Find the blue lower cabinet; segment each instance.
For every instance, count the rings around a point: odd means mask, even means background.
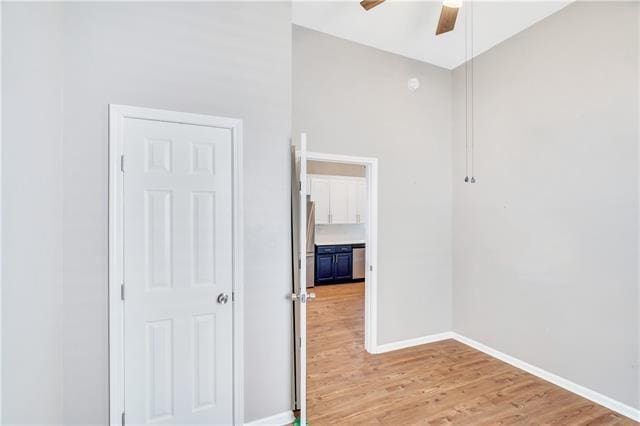
[[[334,280],[352,280],[352,253],[339,253],[335,255],[335,261]]]
[[[352,250],[351,246],[318,246],[316,249],[315,274],[315,280],[317,284],[325,283],[352,281]]]
[[[326,282],[330,282],[334,280],[334,254],[317,254],[315,263],[316,267],[316,282],[319,283]]]

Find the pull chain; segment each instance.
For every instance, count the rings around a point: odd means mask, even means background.
[[[464,46],[465,50],[465,117],[465,175],[464,182],[469,183],[469,82],[468,71],[469,67],[468,54],[469,21],[469,15],[465,9],[465,42]],[[469,2],[465,2],[466,5]]]
[[[471,104],[470,108],[471,114],[471,176],[470,183],[476,183],[475,172],[475,95],[475,76],[474,61],[475,63],[474,54],[474,10],[475,8],[472,1],[470,4],[470,19],[471,23],[470,28],[471,32],[470,36],[471,50],[470,64],[471,70]]]

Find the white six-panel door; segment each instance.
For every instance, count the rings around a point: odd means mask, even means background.
[[[124,404],[127,424],[167,423],[176,424],[229,424],[233,422],[233,320],[232,302],[233,272],[232,135],[230,129],[129,118],[122,125],[124,152]]]

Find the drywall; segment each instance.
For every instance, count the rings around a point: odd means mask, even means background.
[[[478,57],[475,62],[476,185],[464,184],[464,68],[454,70],[454,155],[453,162],[454,218],[453,307],[454,331],[517,358],[634,407],[640,407],[639,378],[638,225],[638,2],[577,2]]]
[[[293,26],[293,136],[306,131],[310,151],[379,158],[379,175],[378,344],[390,343],[451,330],[451,75],[450,71],[303,28]],[[407,79],[418,77],[422,85],[418,91],[412,92],[407,89]]]
[[[62,423],[62,353],[61,340],[62,264],[62,200],[61,196],[62,96],[61,8],[59,4],[48,3],[33,7],[4,2],[2,6],[2,200],[2,251],[3,255],[2,286],[2,424],[29,423],[35,424]]]
[[[3,220],[5,256],[3,315],[4,338],[3,387],[5,421],[17,422],[80,424],[105,424],[108,419],[108,311],[107,306],[108,104],[115,103],[244,119],[245,257],[245,422],[290,410],[292,350],[290,302],[285,298],[291,290],[290,205],[290,108],[291,28],[290,3],[215,2],[204,3],[28,3],[12,4],[3,11],[3,63],[12,60],[3,77],[4,87],[14,87],[10,97],[3,94],[4,122],[16,123],[3,132],[6,149],[3,155],[3,206],[16,206],[5,210]],[[63,99],[62,120],[59,108]]]

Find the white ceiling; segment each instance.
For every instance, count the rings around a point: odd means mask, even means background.
[[[373,9],[366,11],[360,6],[358,0],[334,1],[309,1],[293,0],[293,23],[302,26],[362,44],[450,69],[457,67],[465,62],[465,16],[470,6],[466,4],[460,10],[455,29],[451,32],[435,37],[435,31],[442,4],[440,1],[410,1],[388,0]],[[514,0],[510,1],[476,1],[473,5],[473,34],[474,56],[478,55],[568,5],[573,0],[557,1],[535,1]]]

